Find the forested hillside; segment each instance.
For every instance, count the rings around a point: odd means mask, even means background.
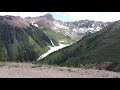
[[[120,50],[120,21],[118,21],[114,23],[100,31],[92,34],[90,34],[82,38],[81,40],[74,44],[70,46],[58,51],[53,53],[45,58],[37,62],[37,63],[46,64],[54,65],[67,66],[79,67],[84,66],[89,66],[93,64],[94,65],[98,65],[102,63],[104,64],[109,63],[108,67],[105,68],[108,70],[120,71],[120,54],[119,56]]]
[[[1,60],[3,61],[7,60],[5,61],[31,61],[35,60],[42,54],[48,51],[50,49],[46,46],[51,45],[51,41],[50,41],[49,37],[38,28],[30,24],[26,21],[20,17],[10,16],[0,16],[0,32],[1,52],[0,51],[1,55]]]

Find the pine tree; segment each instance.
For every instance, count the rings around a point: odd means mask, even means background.
[[[0,61],[6,61],[8,59],[5,57],[3,57],[3,51],[2,48],[3,50],[3,45],[0,39]]]

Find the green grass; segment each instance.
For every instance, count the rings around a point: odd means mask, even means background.
[[[51,44],[51,43],[48,36],[47,37],[45,33],[44,35],[44,32],[37,28],[32,26],[25,28],[14,27],[14,28],[10,25],[7,24],[0,21],[0,42],[2,45],[2,46],[0,45],[0,60],[3,61],[20,61],[22,62],[26,60],[27,61],[33,61],[37,59],[42,54],[48,51],[50,49],[47,46]]]
[[[59,45],[59,41],[66,41],[62,43],[64,44],[67,44],[73,42],[69,36],[65,36],[59,33],[52,30],[48,28],[43,28],[42,30],[46,35],[50,37],[50,38],[53,42],[55,45]]]
[[[43,47],[41,46],[37,43],[30,37],[29,38],[29,43],[33,48],[35,52],[39,53],[39,55],[41,55],[49,50],[49,48],[47,47]]]

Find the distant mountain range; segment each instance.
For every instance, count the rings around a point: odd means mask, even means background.
[[[45,27],[50,28],[56,32],[58,32],[66,36],[68,36],[75,40],[77,39],[77,40],[81,38],[83,36],[90,32],[91,33],[93,33],[100,30],[105,27],[111,24],[111,22],[102,22],[98,21],[84,20],[80,20],[73,22],[62,22],[64,21],[54,19],[52,15],[50,14],[46,14],[46,15],[38,17],[29,17],[25,18],[27,21],[36,26],[40,28],[41,28]]]

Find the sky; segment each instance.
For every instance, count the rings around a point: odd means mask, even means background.
[[[83,20],[87,19],[97,21],[109,22],[114,21],[120,20],[120,12],[0,12],[0,15],[3,15],[1,16],[6,15],[20,16],[24,18],[27,17],[34,17],[43,15],[48,13],[52,14],[54,18],[59,20],[66,21],[72,21]]]

